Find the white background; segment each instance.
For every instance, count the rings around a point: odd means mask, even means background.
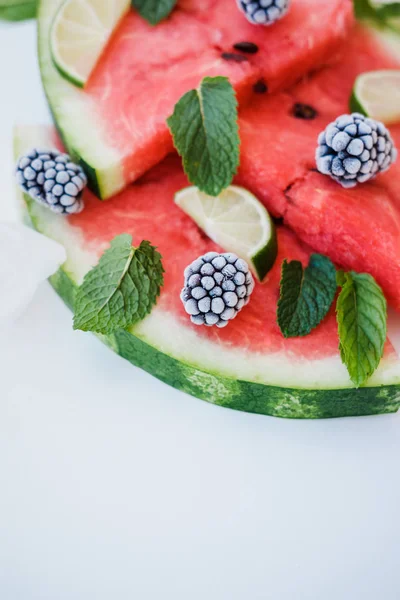
[[[72,331],[70,314],[48,284],[43,284],[27,312],[7,335],[0,336],[0,600],[398,600],[400,596],[400,484],[400,415],[308,422],[298,422],[238,413],[201,402],[167,387],[119,358],[90,335]],[[0,219],[12,218],[13,189],[11,183],[11,130],[13,122],[45,122],[49,118],[39,80],[36,62],[34,23],[0,27]]]

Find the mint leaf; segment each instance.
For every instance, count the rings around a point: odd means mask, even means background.
[[[160,255],[148,241],[143,241],[138,248],[132,247],[132,236],[123,233],[113,239],[109,248],[103,254],[97,266],[87,273],[76,297],[75,306],[74,329],[89,331],[105,334],[111,333],[119,329],[125,329],[144,318],[149,313],[155,304],[160,292],[160,288],[163,284],[163,269]]]
[[[201,83],[199,88],[188,92],[181,98],[175,106],[173,115],[168,118],[167,122],[173,136],[176,149],[183,158],[184,169],[190,181],[204,192],[212,196],[216,196],[230,184],[239,164],[239,136],[237,118],[237,102],[234,91],[228,79],[224,77],[205,77]]]
[[[356,18],[360,20],[365,19],[371,19],[375,20],[377,18],[376,11],[371,4],[369,0],[353,0],[354,6],[354,10]]]
[[[355,17],[360,20],[364,20],[366,19],[373,22],[377,27],[388,27],[398,32],[398,25],[391,23],[391,19],[397,19],[400,15],[400,2],[392,2],[386,4],[372,0],[353,0],[354,4]]]
[[[132,0],[132,6],[137,9],[140,15],[152,25],[156,25],[170,14],[177,2],[177,0]]]
[[[378,19],[380,20],[380,23],[398,34],[400,31],[400,25],[399,21],[400,13],[400,2],[393,2],[395,3],[383,4],[379,5],[376,10]]]
[[[16,4],[4,5],[0,2],[0,20],[15,21],[20,21],[35,18],[37,9],[37,0],[26,0]]]
[[[383,355],[384,348],[387,332],[387,303],[382,291],[371,275],[351,272],[344,275],[344,283],[337,302],[337,317],[339,334],[341,359],[346,366],[352,381],[357,387],[365,383],[377,368]]]
[[[282,333],[287,338],[308,335],[324,318],[328,312],[334,300],[337,288],[335,267],[327,257],[319,254],[313,254],[310,258],[309,265],[304,269],[300,261],[283,262],[277,320]]]

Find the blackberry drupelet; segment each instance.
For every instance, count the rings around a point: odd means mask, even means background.
[[[378,174],[384,172],[394,163],[397,157],[397,151],[387,128],[380,122],[358,113],[340,116],[321,133],[318,139],[318,146],[316,152],[316,159],[317,167],[320,172],[329,176],[346,188],[350,188],[374,178]]]
[[[16,178],[18,185],[36,201],[52,210],[53,212],[66,215],[79,213],[83,208],[82,193],[87,183],[87,178],[82,168],[71,161],[70,157],[55,150],[48,150],[34,149],[19,159],[16,168]]]
[[[195,260],[184,271],[184,287],[181,293],[181,299],[187,312],[191,317],[191,321],[197,325],[225,327],[229,321],[235,318],[240,310],[248,303],[255,284],[253,277],[246,262],[232,253],[219,254],[215,252],[210,252]]]
[[[246,17],[252,24],[271,25],[281,18],[287,13],[290,4],[290,0],[237,0],[238,6],[244,13]]]

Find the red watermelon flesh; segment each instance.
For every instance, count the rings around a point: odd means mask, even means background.
[[[85,89],[107,125],[105,133],[110,143],[120,152],[126,182],[132,181],[158,162],[172,150],[172,140],[166,125],[166,119],[172,112],[174,105],[185,92],[196,87],[203,77],[221,75],[229,77],[238,94],[239,100],[246,100],[255,82],[263,78],[271,92],[295,82],[309,71],[333,60],[353,21],[351,0],[331,0],[325,3],[318,0],[293,0],[290,13],[280,22],[269,28],[251,25],[237,8],[233,0],[207,0],[201,3],[196,0],[181,0],[169,18],[155,27],[150,26],[133,10],[124,19]],[[244,61],[224,60],[221,56],[222,52],[234,53],[233,43],[250,40],[259,46],[259,53],[252,55],[247,54]]]
[[[349,38],[342,60],[337,66],[327,68],[289,91],[271,97],[255,98],[251,105],[242,111],[240,121],[242,148],[239,182],[255,192],[275,215],[284,218],[284,222],[315,250],[326,254],[345,268],[372,274],[384,290],[387,298],[400,310],[400,198],[398,192],[400,181],[400,160],[388,172],[367,183],[347,191],[329,178],[315,172],[315,152],[318,135],[327,124],[343,113],[349,112],[348,103],[355,77],[366,70],[389,68],[399,68],[400,64],[390,57],[371,34],[357,27]],[[291,113],[295,101],[310,104],[318,111],[318,118],[309,121],[294,118]],[[390,127],[396,145],[400,148],[400,126]]]
[[[188,184],[178,157],[170,156],[150,171],[140,181],[128,187],[109,202],[103,203],[89,192],[85,192],[85,210],[81,213],[68,218],[70,224],[80,229],[86,246],[100,255],[113,237],[121,233],[133,234],[133,243],[138,245],[142,239],[147,239],[157,246],[162,255],[165,271],[165,283],[159,301],[160,309],[170,312],[179,318],[182,327],[194,328],[199,335],[207,337],[215,342],[249,349],[253,352],[271,353],[285,351],[299,357],[320,358],[338,354],[337,326],[333,309],[320,327],[306,338],[284,339],[276,323],[276,313],[279,290],[281,264],[284,259],[297,259],[307,264],[310,254],[308,247],[299,242],[291,231],[284,227],[278,227],[279,257],[265,284],[256,284],[250,303],[225,329],[198,327],[192,324],[181,303],[180,292],[183,286],[183,272],[185,267],[197,257],[209,251],[222,249],[209,240],[188,216],[174,204],[174,193]]]

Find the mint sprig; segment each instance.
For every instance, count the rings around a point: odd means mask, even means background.
[[[142,17],[148,21],[151,25],[155,25],[169,16],[176,4],[178,0],[132,0],[132,5],[139,13]]]
[[[132,236],[123,233],[113,239],[109,248],[102,255],[97,266],[87,273],[77,293],[75,304],[74,329],[104,334],[108,334],[120,329],[125,329],[144,318],[152,309],[160,293],[160,289],[163,284],[163,269],[160,255],[148,241],[143,241],[138,248],[132,247]]]
[[[287,338],[308,335],[326,316],[334,300],[337,288],[336,277],[336,270],[329,258],[319,254],[313,254],[310,259],[309,264],[304,270],[300,261],[283,262],[277,318],[282,334]]]
[[[238,127],[237,102],[235,93],[228,79],[224,77],[205,77],[201,83],[198,89],[189,91],[178,102],[175,106],[173,114],[168,118],[167,122],[173,136],[175,146],[178,152],[182,156],[184,169],[190,181],[201,190],[212,196],[216,196],[231,183],[239,164],[239,147],[240,143]]]
[[[352,272],[346,273],[338,272],[338,283],[342,288],[337,303],[337,316],[341,358],[347,369],[353,383],[358,387],[367,381],[377,368],[383,355],[384,348],[387,332],[387,302],[381,289],[371,275]]]

